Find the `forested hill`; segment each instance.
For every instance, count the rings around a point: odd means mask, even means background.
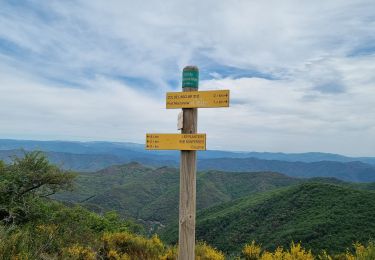
[[[256,171],[268,171],[279,172],[294,177],[301,177],[305,178],[318,177],[334,177],[344,181],[357,182],[375,182],[375,166],[360,162],[337,162],[331,161],[309,162],[292,162],[273,160],[263,160],[255,158],[220,158],[218,159],[212,159],[200,160],[198,163],[198,168],[202,170],[217,169],[225,171],[247,171],[251,172]]]
[[[179,169],[167,167],[153,168],[147,167],[137,163],[130,163],[124,165],[114,166],[92,173],[80,173],[76,179],[76,187],[74,192],[67,192],[57,195],[58,199],[71,202],[78,202],[96,211],[117,210],[123,217],[131,217],[148,221],[155,221],[166,224],[178,217],[179,178]],[[278,173],[266,172],[251,173],[245,172],[231,172],[209,171],[197,173],[197,204],[198,210],[239,198],[252,193],[265,191],[302,182],[303,180],[286,176]]]
[[[233,198],[242,197],[207,209],[198,214],[197,233],[199,240],[204,239],[231,253],[226,255],[204,242],[198,242],[195,251],[197,259],[217,260],[232,259],[349,259],[368,260],[375,254],[375,244],[367,239],[374,237],[374,192],[356,190],[347,187],[372,188],[373,185],[348,184],[334,179],[325,180],[335,184],[314,183],[324,179],[314,179],[309,183],[297,184],[296,179],[273,173],[234,173],[208,172],[202,174],[201,179],[210,180],[209,185],[203,185],[205,191],[210,187],[217,187],[215,192],[224,191]],[[50,199],[50,195],[62,190],[70,190],[76,174],[51,165],[41,153],[30,153],[22,159],[17,158],[10,164],[0,163],[0,259],[173,259],[177,259],[177,246],[163,243],[157,236],[147,237],[142,226],[120,217],[113,211],[98,215],[77,205],[65,205]],[[153,178],[146,172],[163,175],[167,173],[171,168],[150,169],[134,163],[118,167],[111,167],[99,173],[111,181],[96,188],[103,188],[107,184],[124,181],[128,182],[136,176],[143,176],[137,183]],[[313,255],[298,244],[289,245],[292,240],[304,242],[304,246],[320,252]],[[150,194],[160,185],[165,187],[170,185],[157,177],[160,182],[144,191]],[[257,245],[250,241],[256,238],[266,249],[285,246],[273,252],[263,250]],[[347,251],[353,241],[364,242],[354,246],[354,254]],[[341,253],[330,256],[319,250],[324,249]],[[252,194],[244,197],[247,189],[252,190]],[[241,181],[250,183],[249,187],[242,186]],[[99,177],[95,180],[97,186],[103,179]],[[227,181],[233,176],[237,183]],[[106,203],[112,202],[112,198],[108,197]],[[170,237],[174,237],[177,232],[172,232]],[[255,193],[269,189],[273,191]],[[116,175],[123,175],[120,180]],[[284,187],[288,183],[292,186]],[[226,193],[222,192],[218,197]]]
[[[144,166],[135,162],[127,164],[114,166],[95,172],[87,173],[79,173],[75,181],[75,191],[57,194],[57,199],[81,204],[98,212],[104,212],[108,210],[117,210],[123,217],[130,217],[148,222],[157,222],[165,225],[176,219],[178,215],[179,177],[179,172],[177,168],[166,167],[154,168]],[[332,178],[323,178],[303,179],[290,177],[279,173],[269,172],[226,172],[212,171],[197,172],[197,205],[198,211],[224,202],[228,202],[250,194],[267,191],[300,183],[313,181],[339,184],[360,189],[374,189],[373,184],[351,184]]]
[[[299,242],[316,252],[325,249],[331,252],[345,251],[355,242],[365,242],[375,237],[375,192],[352,189],[341,185],[322,183],[305,183],[294,186],[264,193],[255,194],[230,202],[201,211],[197,218],[197,239],[206,241],[220,249],[230,253],[239,250],[246,242],[254,240],[262,244],[263,248],[274,249],[278,246],[288,247],[291,241]],[[163,237],[169,242],[175,242],[177,238],[177,225],[166,230]]]

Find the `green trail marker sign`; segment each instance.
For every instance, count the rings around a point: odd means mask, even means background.
[[[194,66],[188,66],[183,69],[182,86],[182,88],[193,88],[198,89],[199,75],[199,70]]]
[[[181,134],[168,134],[150,133],[146,134],[146,150],[181,150],[180,167],[180,187],[179,210],[179,260],[195,260],[195,230],[196,208],[196,167],[197,155],[196,150],[206,150],[206,134],[197,134],[197,107],[229,107],[229,90],[209,91],[198,91],[199,71],[196,66],[188,66],[183,69],[182,84],[183,92],[172,92],[166,95],[167,108],[182,108],[182,116],[179,121],[179,130],[181,127]]]

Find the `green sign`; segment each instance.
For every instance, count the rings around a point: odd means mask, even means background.
[[[199,73],[199,71],[197,67],[195,66],[188,66],[183,69],[183,73],[182,86],[184,88],[194,88],[198,89]]]

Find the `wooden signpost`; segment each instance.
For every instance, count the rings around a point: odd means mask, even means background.
[[[180,189],[179,212],[179,243],[178,260],[195,260],[195,230],[196,208],[196,168],[197,150],[206,150],[206,134],[197,134],[197,108],[229,107],[229,90],[203,91],[198,91],[199,71],[197,67],[193,66],[186,66],[183,70],[182,88],[184,92],[169,92],[166,96],[166,108],[171,109],[182,108],[183,112],[182,116],[179,120],[178,127],[181,128],[181,134],[146,134],[146,150],[181,150],[180,169]]]

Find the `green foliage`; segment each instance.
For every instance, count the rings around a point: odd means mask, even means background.
[[[85,247],[78,244],[75,245],[68,248],[64,248],[62,254],[62,259],[79,260],[93,260],[97,259],[97,254],[93,249],[89,247]]]
[[[25,154],[23,158],[14,158],[13,163],[6,165],[0,162],[0,217],[0,259],[30,259],[53,258],[68,255],[78,251],[73,249],[76,244],[82,257],[90,257],[90,247],[100,246],[100,237],[104,232],[143,232],[142,227],[134,222],[122,220],[116,212],[108,212],[102,216],[95,214],[80,206],[68,207],[49,199],[48,196],[62,189],[71,189],[74,174],[60,169],[50,164],[43,154],[36,152]],[[70,252],[63,249],[68,246],[73,248]]]
[[[117,218],[112,214],[102,217],[78,207],[72,208],[68,208],[60,204],[60,209],[56,205],[50,205],[51,212],[61,217],[39,220],[38,223],[30,223],[20,226],[0,226],[0,259],[82,259],[165,259],[176,259],[177,255],[177,248],[164,245],[160,239],[155,235],[149,239],[124,229],[124,223],[119,223]],[[196,249],[196,259],[215,260],[224,260],[224,254],[202,242],[197,244]],[[61,219],[62,215],[66,219]],[[107,221],[111,223],[109,227]]]
[[[5,163],[1,160],[0,161],[0,172],[4,172],[3,171],[5,167]]]
[[[329,161],[324,160],[312,162],[291,161],[269,160],[265,160],[254,158],[215,158],[203,160],[198,162],[198,169],[219,169],[223,171],[244,171],[249,172],[268,171],[279,172],[294,177],[306,178],[317,177],[334,177],[341,180],[352,182],[375,182],[375,169],[373,165],[368,164],[356,161],[345,162]]]
[[[372,240],[367,246],[365,246],[359,243],[355,243],[354,246],[355,251],[353,255],[354,259],[363,260],[371,260],[375,259],[375,244]],[[347,254],[348,256],[348,253]]]
[[[71,188],[74,176],[71,172],[62,170],[55,166],[50,164],[44,155],[39,152],[25,153],[24,158],[14,158],[11,165],[0,164],[0,221],[7,223],[16,223],[29,221],[37,212],[33,206],[34,204],[38,204],[41,198],[45,198],[55,193],[60,190],[66,190]]]
[[[27,256],[27,259],[39,259],[44,255],[51,257],[73,254],[77,248],[83,249],[79,252],[89,254],[90,250],[98,249],[101,244],[101,236],[107,232],[137,232],[142,230],[141,226],[129,221],[120,219],[114,212],[109,213],[103,216],[98,215],[79,206],[70,208],[56,202],[45,202],[43,210],[44,215],[37,219],[34,219],[25,224],[19,225],[14,225],[0,226],[0,259],[9,259],[8,256],[13,256],[18,255]],[[71,248],[70,252],[67,248]]]
[[[178,218],[179,174],[178,169],[165,167],[153,169],[134,163],[125,165],[115,166],[93,173],[80,173],[76,181],[77,188],[72,192],[59,193],[56,199],[72,202],[78,202],[90,209],[100,213],[110,210],[117,210],[121,216],[141,219],[152,224],[157,223],[167,225]],[[204,209],[221,203],[230,201],[252,193],[259,192],[302,182],[303,181],[276,173],[240,173],[213,171],[197,173],[197,210]]]
[[[302,247],[300,243],[296,244],[292,242],[289,249],[285,249],[281,247],[277,247],[273,252],[271,251],[264,250],[258,245],[253,241],[251,244],[247,244],[243,249],[243,258],[246,260],[312,260],[316,259],[323,260],[371,260],[375,259],[375,246],[374,242],[370,241],[367,246],[356,242],[353,246],[353,253],[348,252],[330,255],[325,251],[323,251],[319,254],[314,256],[311,251],[307,250]]]
[[[122,217],[140,219],[147,223],[153,231],[163,225],[169,225],[178,218],[179,174],[178,169],[166,167],[155,169],[143,166],[137,163],[130,163],[125,165],[113,166],[96,172],[86,173],[79,173],[76,179],[76,189],[72,192],[59,193],[54,197],[61,200],[80,204],[96,212],[101,213],[115,209]],[[233,172],[207,171],[197,173],[197,210],[202,210],[223,203],[232,201],[248,195],[306,182],[319,182],[343,185],[359,189],[375,189],[374,185],[366,184],[351,184],[332,178],[299,179],[286,176],[282,174],[269,172],[258,172],[254,173],[244,172]]]
[[[225,255],[220,251],[208,245],[205,242],[201,241],[197,243],[196,242],[195,251],[195,258],[198,260],[223,260],[225,259]],[[161,258],[161,260],[173,260],[178,259],[178,247],[177,245],[173,247],[169,247],[166,252]]]
[[[196,234],[197,238],[205,241],[223,251],[229,253],[239,252],[245,243],[253,240],[258,241],[268,250],[274,250],[279,246],[287,247],[291,241],[300,241],[315,253],[326,250],[330,253],[344,252],[353,243],[357,241],[364,243],[375,236],[375,192],[369,191],[357,190],[339,185],[316,183],[307,183],[287,188],[251,195],[232,202],[225,203],[205,210],[198,214]],[[175,225],[168,228],[160,236],[167,242],[172,243],[176,242],[178,235],[178,227]]]
[[[257,193],[232,201],[231,200],[252,192],[273,189],[302,181],[271,173],[255,174],[233,174],[229,177],[224,173],[216,172],[200,173],[199,189],[213,195],[203,196],[202,205],[215,204],[222,195],[228,202],[206,209],[199,214],[197,229],[198,238],[202,239],[231,254],[238,255],[242,252],[243,259],[282,260],[338,259],[343,260],[364,260],[375,259],[375,244],[371,241],[366,247],[363,243],[375,235],[375,195],[373,191],[357,190],[352,187],[371,190],[372,185],[350,185],[343,183],[329,184],[309,182],[263,193]],[[51,194],[61,189],[71,188],[74,175],[49,164],[47,160],[39,153],[26,154],[23,159],[16,159],[9,166],[0,161],[1,212],[5,217],[0,225],[0,259],[163,259],[177,259],[178,254],[176,246],[170,247],[166,245],[155,235],[150,238],[143,237],[143,228],[131,221],[122,219],[116,212],[112,211],[99,215],[77,205],[70,207],[46,198]],[[153,193],[162,194],[166,188],[172,196],[175,191],[175,181],[169,168],[161,168],[155,171],[159,176],[152,181],[147,182],[154,170],[143,171],[139,164],[126,165],[126,171],[120,179],[116,176],[109,176],[110,181],[126,181],[120,185],[139,188],[150,200],[164,201],[153,198]],[[198,242],[196,248],[196,259],[219,260],[225,259],[225,255],[205,242]],[[289,241],[301,241],[307,249],[298,244]],[[346,249],[356,240],[353,249]],[[264,248],[256,244],[254,240],[261,242]],[[13,221],[8,221],[8,216],[12,216]],[[243,185],[244,179],[249,182]],[[228,183],[230,179],[236,182]],[[104,178],[97,178],[98,182]]]
[[[129,257],[129,259],[160,259],[164,255],[165,251],[165,246],[156,235],[149,239],[130,233],[124,232],[119,233],[107,233],[103,235],[102,240],[102,246],[100,250],[100,253],[103,258],[109,258],[122,259],[125,257]]]

